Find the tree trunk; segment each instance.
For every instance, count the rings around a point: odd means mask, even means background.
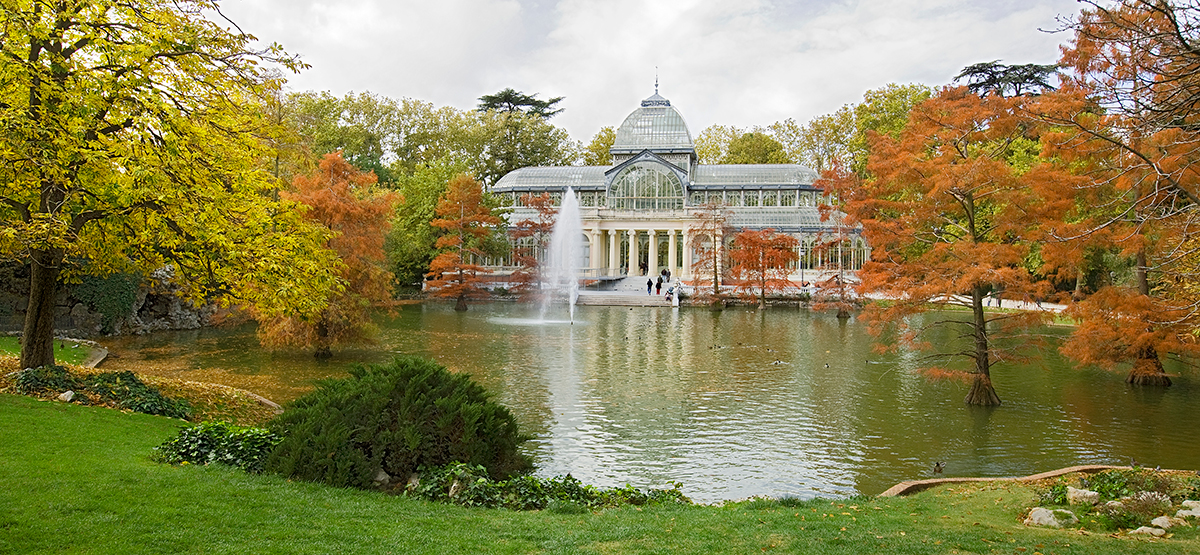
[[[997,406],[1001,404],[990,379],[989,341],[986,328],[987,322],[983,304],[983,300],[986,293],[983,286],[976,286],[972,291],[973,332],[975,347],[975,357],[976,365],[972,387],[964,400],[965,404],[985,406]]]
[[[454,310],[459,312],[468,311],[468,306],[465,295],[460,294],[457,299],[456,304]]]
[[[968,394],[964,400],[965,404],[984,406],[997,406],[1001,405],[1001,401],[996,393],[991,381],[990,376],[986,374],[976,373],[972,386]]]
[[[62,252],[48,251],[34,251],[31,257],[31,267],[30,290],[23,331],[20,363],[22,368],[34,368],[54,364],[53,340],[57,290],[57,279]]]
[[[316,328],[317,341],[317,345],[314,352],[314,358],[321,360],[328,359],[332,357],[330,342],[328,336],[328,327],[325,318],[322,317]]]
[[[1131,371],[1126,380],[1127,383],[1135,385],[1154,386],[1166,387],[1172,385],[1172,382],[1165,372],[1155,349],[1151,345],[1140,350]]]
[[[1165,372],[1156,350],[1153,345],[1142,347],[1138,352],[1132,370],[1126,380],[1129,384],[1166,387],[1171,385],[1171,381]],[[1140,249],[1136,255],[1136,276],[1139,293],[1148,296],[1150,291],[1148,276],[1148,260],[1144,249]]]

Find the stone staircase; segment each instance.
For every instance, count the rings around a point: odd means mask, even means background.
[[[612,289],[607,291],[580,291],[575,304],[580,305],[636,306],[659,306],[668,307],[672,306],[664,294],[646,294],[646,276],[634,276],[617,281]]]

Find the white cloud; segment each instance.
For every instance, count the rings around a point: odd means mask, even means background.
[[[1057,15],[1074,15],[1078,5],[1071,0],[846,0],[842,1],[696,0],[536,0],[342,1],[227,0],[223,10],[248,31],[301,54],[313,68],[291,79],[293,89],[331,90],[334,94],[366,90],[392,97],[411,97],[465,109],[474,107],[477,97],[509,87],[546,97],[565,96],[564,112],[554,121],[585,142],[602,125],[617,125],[652,91],[656,65],[662,92],[685,115],[695,135],[710,124],[760,126],[791,117],[802,122],[861,99],[862,93],[890,82],[944,85],[968,64],[998,59],[1011,63],[1053,63],[1068,36],[1043,33],[1038,28],[1055,28]]]

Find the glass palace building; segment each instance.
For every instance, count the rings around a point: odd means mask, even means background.
[[[586,276],[611,279],[625,275],[656,274],[667,268],[674,275],[688,279],[699,248],[713,239],[695,230],[701,205],[722,205],[729,233],[717,240],[732,241],[732,236],[743,229],[756,230],[770,229],[799,238],[799,262],[794,269],[795,278],[817,279],[822,272],[857,269],[870,252],[854,228],[840,228],[840,214],[823,222],[817,206],[822,200],[822,191],[813,184],[818,174],[809,168],[792,164],[750,165],[699,165],[693,139],[681,114],[657,92],[629,115],[616,132],[609,166],[530,167],[515,170],[498,181],[491,189],[511,208],[510,222],[537,219],[535,210],[521,205],[522,196],[549,193],[557,204],[569,186],[577,196],[581,211],[586,253]]]

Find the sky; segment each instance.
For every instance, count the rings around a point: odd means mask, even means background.
[[[892,83],[948,84],[968,64],[997,60],[1007,64],[1054,63],[1070,34],[1050,32],[1081,9],[1075,0],[273,0],[223,0],[221,12],[264,43],[278,43],[312,67],[288,78],[290,91],[369,92],[397,99],[411,98],[461,109],[474,109],[480,96],[510,87],[545,99],[561,96],[563,112],[551,121],[585,143],[603,126],[616,126],[658,87],[684,117],[694,137],[710,125],[763,126],[790,118],[802,123],[860,100],[864,92]]]

